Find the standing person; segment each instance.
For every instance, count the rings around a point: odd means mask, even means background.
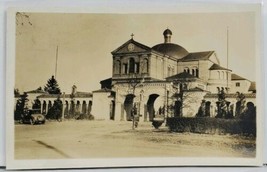
[[[132,121],[133,119],[133,125],[132,126],[133,130],[138,127],[138,125],[139,117],[137,113],[137,108],[135,103],[131,111]]]

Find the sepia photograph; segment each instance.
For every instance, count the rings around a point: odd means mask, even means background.
[[[6,132],[13,136],[8,136],[8,156],[7,163],[10,168],[27,168],[25,163],[36,159],[41,165],[29,165],[33,168],[56,167],[60,168],[77,167],[71,163],[67,165],[62,163],[74,160],[84,160],[88,167],[113,166],[108,163],[100,165],[93,162],[103,159],[115,160],[114,166],[157,166],[180,165],[200,165],[201,161],[206,161],[203,165],[248,165],[259,165],[261,132],[259,125],[260,115],[258,97],[259,65],[259,18],[260,8],[252,8],[257,10],[222,12],[154,13],[101,13],[14,11],[11,19],[14,30],[13,53],[9,53],[14,56],[12,75],[14,82],[11,86],[12,94],[11,113],[7,115],[8,126],[13,129]],[[54,162],[63,162],[57,165],[49,165],[49,161]],[[186,163],[180,159],[187,159]]]

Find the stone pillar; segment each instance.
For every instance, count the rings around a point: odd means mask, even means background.
[[[142,122],[146,121],[145,120],[144,108],[144,104],[142,100],[139,104],[140,120],[138,121]]]
[[[122,121],[126,120],[124,118],[124,104],[121,104],[121,114],[120,112],[121,116],[120,120]]]
[[[41,113],[42,115],[43,111],[43,104],[40,100],[41,104],[40,114]]]
[[[121,103],[120,102],[116,102],[115,105],[115,111],[114,120],[116,121],[120,121],[121,119]]]

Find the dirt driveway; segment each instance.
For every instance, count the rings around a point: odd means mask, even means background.
[[[140,123],[138,129],[134,130],[131,129],[131,122],[101,121],[78,121],[48,122],[44,125],[15,125],[15,159],[46,159],[79,158],[118,157],[204,157],[254,157],[256,151],[255,138],[251,138],[227,135],[211,135],[203,134],[181,133],[170,133],[166,127],[157,130],[152,127],[151,123]]]

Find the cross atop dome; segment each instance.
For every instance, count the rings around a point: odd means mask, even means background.
[[[168,26],[167,29],[163,32],[164,38],[164,43],[171,43],[171,38],[172,32],[169,28],[168,30]]]

